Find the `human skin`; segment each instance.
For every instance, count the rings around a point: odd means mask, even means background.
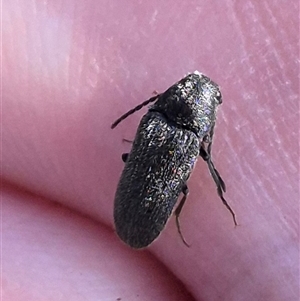
[[[299,132],[298,3],[282,1],[153,1],[135,2],[82,0],[66,1],[12,1],[2,3],[2,163],[2,215],[1,284],[3,300],[123,300],[218,300],[245,301],[252,300],[293,301],[299,297]],[[153,91],[162,92],[187,73],[197,69],[210,77],[222,87],[223,103],[219,109],[213,149],[213,159],[227,186],[225,197],[236,213],[239,226],[234,227],[230,214],[219,199],[205,163],[200,159],[188,183],[190,194],[180,217],[182,232],[191,246],[187,247],[180,241],[173,216],[161,235],[146,251],[131,250],[119,240],[113,230],[113,202],[115,189],[123,166],[121,154],[130,150],[130,144],[122,143],[122,138],[133,139],[139,120],[146,110],[136,113],[111,131],[110,124],[122,114],[153,95]]]

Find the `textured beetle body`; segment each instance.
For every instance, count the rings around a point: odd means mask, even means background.
[[[116,193],[114,215],[116,230],[121,239],[129,245],[135,248],[140,248],[148,245],[157,237],[164,227],[182,190],[183,185],[185,184],[191,172],[199,154],[199,141],[196,135],[188,130],[180,129],[173,125],[168,123],[164,116],[157,112],[149,112],[142,119],[135,138],[132,149],[125,165]]]
[[[191,173],[204,143],[211,142],[216,115],[217,106],[221,103],[221,96],[218,86],[207,77],[195,71],[178,82],[152,100],[156,101],[142,119],[138,128],[131,151],[126,160],[124,168],[116,191],[114,207],[114,220],[117,234],[125,243],[134,248],[142,248],[148,246],[162,231],[173,210],[180,193],[182,192]],[[126,114],[114,123],[113,127],[142,106],[142,105]],[[225,183],[221,180],[221,186],[225,192]],[[205,153],[205,155],[210,155],[210,149]],[[211,162],[213,173],[215,168]]]

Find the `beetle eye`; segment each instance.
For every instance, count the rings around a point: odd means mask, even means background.
[[[215,98],[220,105],[222,102],[222,97],[221,93],[218,92],[216,96],[215,97]]]

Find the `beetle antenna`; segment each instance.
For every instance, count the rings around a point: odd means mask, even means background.
[[[157,95],[156,95],[145,101],[134,108],[130,110],[126,113],[120,117],[111,125],[111,129],[115,128],[119,123],[125,119],[130,115],[139,110],[143,107],[149,104],[150,103],[155,101],[160,95],[161,94]]]

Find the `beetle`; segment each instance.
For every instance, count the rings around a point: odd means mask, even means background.
[[[147,247],[156,239],[164,228],[166,223],[174,210],[178,232],[184,243],[188,246],[181,232],[179,221],[179,216],[187,198],[188,192],[187,182],[199,156],[207,163],[211,175],[216,185],[218,194],[222,201],[233,217],[233,222],[237,225],[235,214],[223,196],[226,189],[225,184],[213,163],[211,154],[217,108],[222,102],[222,96],[218,85],[205,75],[195,71],[180,80],[162,93],[154,96],[124,114],[112,124],[110,128],[115,128],[121,121],[148,104],[153,103],[146,114],[142,118],[136,133],[130,153],[121,155],[125,165],[116,190],[114,204],[114,222],[117,235],[129,246],[137,249]],[[175,210],[174,207],[181,192],[183,196]]]

